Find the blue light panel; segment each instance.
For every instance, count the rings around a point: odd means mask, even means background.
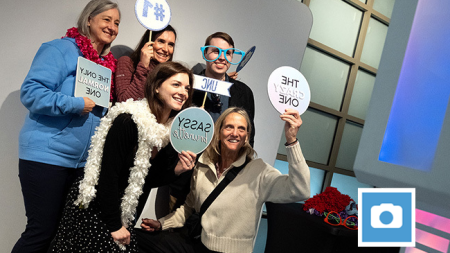
[[[431,4],[437,0],[419,0],[400,75],[394,99],[379,156],[380,161],[391,163],[423,171],[430,171],[432,166],[450,96],[450,28],[450,16],[444,11],[450,9],[450,1],[441,1]]]

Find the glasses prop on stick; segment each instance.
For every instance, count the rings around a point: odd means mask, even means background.
[[[162,30],[168,26],[170,22],[171,18],[171,11],[167,1],[163,0],[137,0],[135,4],[135,14],[140,24],[150,31],[149,36],[149,41],[151,41],[152,31],[158,31]]]

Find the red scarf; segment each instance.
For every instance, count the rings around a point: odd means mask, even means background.
[[[111,69],[112,73],[111,79],[110,96],[110,101],[114,101],[114,88],[113,77],[116,70],[116,65],[117,61],[114,57],[110,51],[106,56],[100,57],[97,51],[93,47],[90,39],[85,36],[81,35],[76,27],[74,27],[67,30],[66,37],[74,38],[77,45],[85,58],[98,64]]]

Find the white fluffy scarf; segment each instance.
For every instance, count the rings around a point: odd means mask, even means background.
[[[130,99],[125,102],[118,103],[110,109],[107,115],[101,119],[100,125],[96,128],[96,132],[92,138],[90,147],[89,154],[85,168],[85,175],[79,186],[79,194],[78,199],[73,203],[76,205],[83,205],[85,209],[95,197],[96,193],[95,187],[98,183],[102,160],[104,143],[108,132],[114,120],[119,114],[128,113],[132,115],[133,121],[137,124],[138,132],[138,147],[134,162],[134,167],[130,167],[130,175],[128,181],[129,184],[125,190],[125,194],[122,198],[121,207],[122,214],[121,215],[122,225],[127,228],[134,219],[134,216],[138,202],[138,198],[142,193],[142,189],[145,182],[145,178],[151,165],[150,162],[151,152],[154,146],[159,150],[169,143],[169,135],[172,118],[165,125],[157,123],[156,118],[151,112],[146,99],[135,101]]]

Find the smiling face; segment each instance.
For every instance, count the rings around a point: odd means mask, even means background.
[[[165,80],[156,90],[158,96],[164,104],[164,112],[169,114],[173,110],[178,111],[182,109],[182,107],[188,98],[189,94],[190,87],[189,78],[188,74],[184,73],[178,73]]]
[[[101,53],[101,51],[106,44],[110,44],[116,37],[118,35],[120,19],[119,11],[116,9],[110,9],[99,14],[88,20],[88,24],[90,31],[90,38],[93,45],[97,52]]]
[[[221,127],[220,134],[219,139],[220,137],[221,153],[223,154],[227,153],[229,155],[237,157],[239,150],[243,147],[248,136],[247,130],[247,121],[243,116],[238,113],[230,113],[224,120]]]
[[[229,68],[231,64],[226,60],[224,54],[223,56],[223,52],[218,59],[213,62],[210,62],[206,61],[206,72],[205,72],[207,77],[211,77],[216,79],[223,80],[225,76],[225,74]],[[211,46],[215,46],[219,48],[224,49],[232,48],[232,47],[228,42],[221,38],[213,38],[209,41]],[[209,48],[208,50],[209,51],[204,54],[208,54],[213,49]]]
[[[171,60],[174,51],[175,41],[176,38],[174,33],[171,31],[165,31],[157,37],[154,42],[153,47],[153,58],[160,63],[162,63]]]

